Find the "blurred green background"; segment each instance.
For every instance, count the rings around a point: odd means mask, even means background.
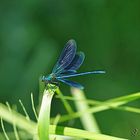
[[[31,0],[17,1],[19,0],[9,1],[5,0],[0,2],[0,102],[4,103],[7,101],[11,104],[15,104],[19,105],[18,99],[21,99],[28,111],[31,111],[30,93],[33,92],[36,104],[38,104],[39,89],[38,84],[38,80],[40,75],[46,74],[50,73],[65,43],[72,38],[76,40],[79,50],[84,52],[86,56],[85,62],[79,70],[81,72],[100,69],[106,71],[105,75],[86,76],[74,78],[74,80],[82,83],[85,87],[85,92],[88,98],[100,100],[105,100],[111,98],[129,94],[140,90],[140,8],[140,1],[138,0],[131,1],[121,0],[79,0],[75,1],[67,0],[45,0]],[[95,114],[100,127],[103,133],[123,137],[129,138],[132,130],[136,128],[140,130],[140,115],[113,110],[110,110]],[[58,105],[53,105],[53,113],[63,112],[62,105],[58,101],[57,100]],[[66,95],[70,95],[69,86],[61,84],[61,90]],[[140,102],[136,102],[130,105],[136,106],[140,106]],[[78,124],[74,127],[81,128]]]

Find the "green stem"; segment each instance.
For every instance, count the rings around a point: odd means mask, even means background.
[[[83,138],[83,139],[100,140],[125,140],[127,139],[119,138],[115,137],[106,135],[100,134],[95,133],[82,130],[73,128],[66,127],[62,127],[53,125],[49,125],[49,133],[51,134],[67,136]],[[30,121],[26,119],[26,117],[12,110],[12,114],[11,112],[9,112],[8,108],[4,105],[0,103],[0,117],[4,118],[2,119],[10,123],[11,124],[13,124],[13,119],[14,117],[14,122],[17,127],[27,132],[33,136],[33,137],[37,135],[37,124],[34,122],[30,120]]]
[[[74,112],[69,103],[67,100],[65,100],[63,95],[59,88],[56,90],[56,92],[59,96],[61,100],[64,105],[65,108],[69,115],[70,114],[74,113]]]
[[[119,97],[112,99],[102,102],[100,102],[98,101],[97,103],[93,102],[98,105],[96,106],[92,107],[88,109],[85,111],[77,112],[69,115],[65,115],[61,116],[60,120],[58,121],[60,122],[69,121],[70,119],[74,119],[79,117],[83,115],[85,113],[96,113],[102,111],[107,110],[111,108],[116,109],[120,106],[125,104],[129,102],[131,102],[140,98],[140,92],[136,93],[135,93],[128,95],[120,97]],[[136,113],[136,110],[135,111]]]
[[[64,127],[51,125],[50,128],[50,133],[53,134],[61,135],[65,136],[69,136],[74,137],[87,139],[94,140],[127,140],[127,139],[115,137],[107,135],[101,134],[96,133],[83,130],[72,128],[68,127]]]
[[[39,140],[49,140],[49,130],[50,120],[50,116],[51,104],[52,98],[54,94],[54,92],[50,90],[44,90],[44,92],[43,96],[40,110],[39,114],[38,123],[38,132]]]
[[[80,119],[83,125],[84,129],[89,131],[92,132],[101,133],[101,132],[98,125],[95,117],[93,116],[95,115],[87,112],[80,116]],[[87,110],[91,107],[89,107],[87,101],[86,103],[86,98],[84,93],[83,91],[76,88],[71,88],[71,92],[73,97],[75,98],[73,99],[82,100],[83,100],[83,102],[77,101],[74,102],[76,107],[78,111],[78,112],[82,112]]]

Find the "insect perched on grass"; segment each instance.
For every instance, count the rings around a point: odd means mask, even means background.
[[[81,66],[84,60],[85,56],[83,52],[76,52],[76,48],[77,48],[75,40],[71,39],[66,44],[59,58],[52,71],[52,73],[47,76],[43,76],[42,79],[46,84],[51,84],[58,85],[59,81],[64,83],[70,86],[75,87],[81,89],[85,88],[80,84],[69,80],[68,79],[68,78],[78,76],[92,74],[98,74],[105,73],[105,71],[93,71],[89,72],[77,73],[77,69]]]

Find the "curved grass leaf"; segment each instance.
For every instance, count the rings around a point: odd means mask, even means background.
[[[39,140],[49,140],[49,130],[50,120],[50,116],[51,104],[52,98],[54,94],[54,92],[49,90],[44,90],[42,101],[40,110],[39,114],[38,123],[38,132]]]

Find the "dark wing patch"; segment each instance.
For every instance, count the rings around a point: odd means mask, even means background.
[[[70,64],[64,69],[66,70],[75,70],[79,69],[82,64],[84,60],[85,56],[83,52],[80,52],[76,53],[76,54],[74,58]]]
[[[56,75],[60,73],[71,63],[74,58],[76,53],[76,47],[77,49],[75,40],[71,40],[73,39],[69,40],[66,44],[66,45],[61,54],[56,64],[53,69],[52,73],[55,73]]]
[[[84,89],[84,87],[80,84],[76,82],[65,79],[60,79],[58,80],[70,86],[81,89]]]

